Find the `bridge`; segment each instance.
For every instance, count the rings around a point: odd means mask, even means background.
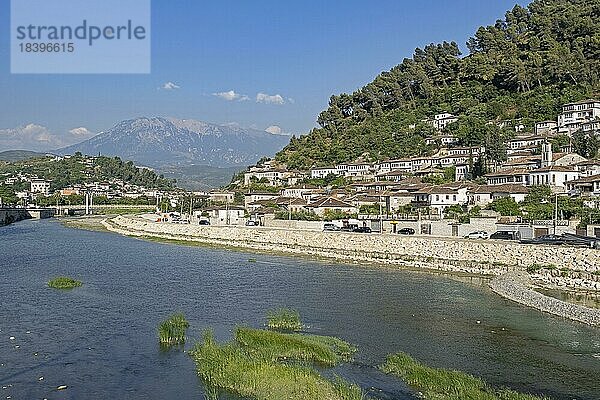
[[[56,211],[56,215],[60,216],[71,215],[90,215],[98,213],[101,214],[104,212],[112,210],[131,210],[132,213],[150,209],[154,210],[155,206],[153,205],[91,205],[68,205],[55,207],[51,207]]]
[[[41,219],[50,218],[55,215],[55,209],[51,208],[14,208],[4,207],[0,209],[0,225],[7,225],[11,223],[26,219]]]

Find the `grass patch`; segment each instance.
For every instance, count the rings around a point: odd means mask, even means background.
[[[82,282],[71,278],[69,277],[56,277],[48,282],[48,286],[52,288],[59,289],[71,289],[82,286]]]
[[[166,345],[168,346],[182,344],[185,342],[185,335],[190,323],[185,318],[185,316],[181,313],[176,313],[171,316],[160,324],[158,330],[159,340],[162,345]]]
[[[235,332],[235,340],[240,347],[251,354],[258,354],[262,358],[275,362],[292,360],[313,362],[331,367],[336,365],[343,361],[350,361],[352,354],[356,351],[355,347],[340,339],[332,337],[312,335],[291,334],[247,328],[237,328]]]
[[[322,377],[308,362],[313,361],[317,362],[326,361],[331,365],[342,358],[338,351],[337,345],[344,344],[341,348],[351,346],[339,339],[281,333],[247,328],[238,328],[235,333],[235,341],[222,345],[216,343],[211,331],[204,333],[202,341],[196,344],[189,353],[196,363],[198,374],[208,387],[208,392],[216,396],[216,389],[227,391],[243,397],[249,397],[262,400],[308,400],[319,399],[342,400],[360,400],[365,398],[360,388],[340,379],[333,382]]]
[[[423,392],[423,398],[439,400],[548,400],[548,398],[519,393],[509,389],[496,389],[490,386],[481,379],[459,371],[441,369],[428,367],[418,362],[405,353],[398,353],[388,357],[387,362],[380,367],[384,372],[401,378],[409,385]]]
[[[267,324],[268,328],[273,330],[294,332],[301,331],[303,327],[300,318],[299,314],[297,311],[285,308],[281,308],[267,313]]]

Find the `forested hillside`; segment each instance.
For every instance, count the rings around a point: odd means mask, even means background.
[[[87,183],[109,181],[117,178],[127,184],[142,186],[148,188],[170,189],[174,187],[173,181],[168,180],[149,169],[136,167],[132,161],[124,161],[117,157],[96,157],[92,159],[79,154],[56,161],[53,157],[45,157],[9,163],[0,164],[0,176],[16,176],[20,174],[37,177],[51,182],[51,190],[56,190],[75,185],[79,185]],[[27,186],[27,183],[22,183]]]
[[[562,104],[600,95],[600,0],[535,0],[526,8],[516,6],[492,26],[480,27],[467,43],[468,55],[462,55],[456,42],[446,42],[417,48],[412,58],[403,59],[402,63],[376,77],[374,81],[353,93],[331,96],[328,109],[320,114],[317,121],[320,126],[306,135],[292,138],[289,144],[275,157],[290,168],[301,168],[351,161],[361,157],[373,160],[427,154],[435,151],[422,140],[432,134],[432,128],[421,121],[439,112],[449,112],[459,116],[459,121],[447,127],[465,145],[483,144],[493,149],[515,133],[509,129],[504,130],[488,121],[519,120],[530,130],[536,121],[556,119]],[[504,156],[491,151],[487,157],[500,159]]]

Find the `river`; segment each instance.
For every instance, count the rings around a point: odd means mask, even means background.
[[[411,399],[411,391],[401,382],[381,374],[373,367],[383,362],[387,354],[403,350],[428,365],[462,370],[477,375],[493,384],[561,399],[600,399],[600,330],[534,311],[498,297],[487,288],[485,280],[361,265],[352,265],[306,259],[153,243],[108,233],[76,230],[48,220],[20,222],[0,229],[0,264],[3,273],[0,282],[0,399],[194,399],[202,398],[203,386],[195,375],[193,362],[182,350],[160,351],[156,330],[158,323],[174,311],[183,311],[190,322],[188,348],[205,328],[213,328],[218,340],[228,340],[236,323],[261,327],[267,310],[283,306],[297,309],[311,333],[339,336],[359,347],[354,363],[337,368],[335,372],[361,385],[368,393],[379,399]],[[84,286],[71,291],[56,291],[45,286],[49,278],[64,274],[84,281]],[[68,385],[66,390],[56,391],[59,385]]]

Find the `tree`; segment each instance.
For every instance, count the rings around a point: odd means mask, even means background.
[[[552,151],[557,153],[562,151],[562,149],[571,145],[571,138],[567,135],[562,134],[560,135],[554,136],[550,141],[552,147]]]
[[[12,187],[7,185],[0,185],[0,195],[1,203],[4,205],[16,205],[18,202],[18,198],[15,193]]]
[[[487,208],[497,212],[502,216],[518,216],[522,214],[521,209],[518,203],[511,197],[502,197],[492,201]]]
[[[583,130],[579,130],[573,134],[573,148],[576,153],[586,158],[594,158],[598,154],[598,150],[600,146],[600,142],[597,137],[594,133],[590,134],[582,131]]]

